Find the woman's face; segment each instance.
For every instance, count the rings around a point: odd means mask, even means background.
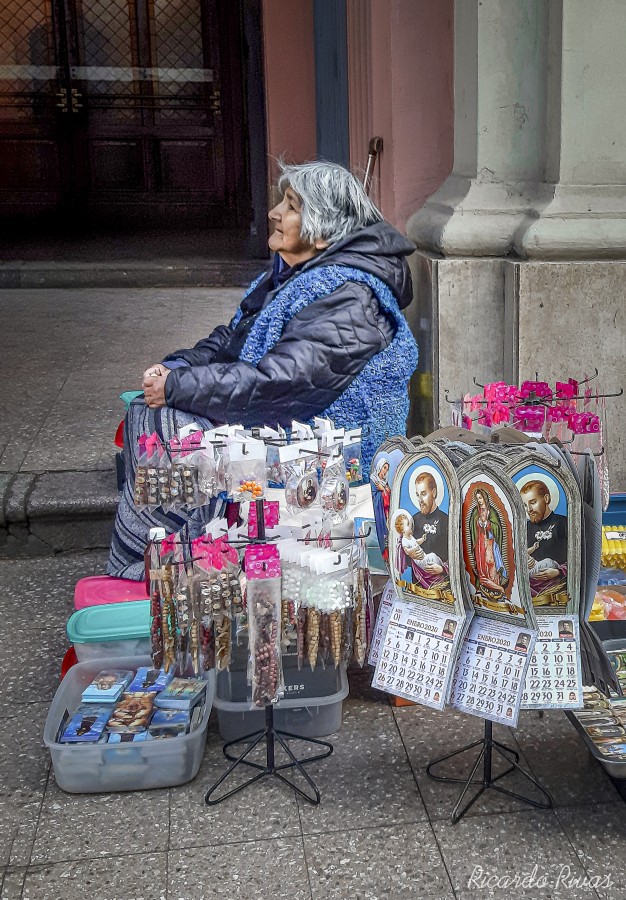
[[[269,247],[272,251],[279,253],[287,265],[292,266],[312,258],[324,248],[312,245],[302,239],[301,234],[301,200],[292,188],[288,187],[282,199],[267,215],[274,226],[274,230],[268,241]]]

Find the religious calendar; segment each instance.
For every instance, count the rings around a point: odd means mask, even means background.
[[[382,594],[373,634],[371,640],[368,661],[370,665],[375,666],[378,662],[380,654],[380,649],[383,645],[388,624],[396,597],[393,585],[390,579],[386,585]]]
[[[535,709],[556,708],[567,709],[580,708],[583,704],[582,675],[580,662],[579,635],[579,623],[575,617],[546,616],[537,615],[538,630],[537,639],[526,678],[521,705],[522,709]]]
[[[454,669],[450,703],[454,708],[509,726],[515,726],[517,722],[526,676],[536,637],[534,630],[488,619],[477,615],[472,621]]]
[[[390,693],[440,710],[444,709],[449,692],[454,662],[462,636],[462,623],[464,618],[396,599],[392,606],[384,639],[378,651],[379,655],[372,683],[374,687]]]

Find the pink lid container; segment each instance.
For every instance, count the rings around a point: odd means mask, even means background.
[[[76,610],[88,607],[123,602],[145,600],[149,599],[146,590],[145,583],[131,580],[115,578],[105,575],[82,578],[76,584],[74,596],[74,605]]]

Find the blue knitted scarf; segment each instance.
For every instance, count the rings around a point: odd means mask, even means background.
[[[319,415],[333,419],[337,427],[354,428],[363,426],[362,461],[364,478],[368,479],[371,461],[378,447],[388,435],[405,434],[409,407],[408,382],[417,365],[418,347],[394,295],[383,281],[357,268],[329,264],[308,270],[288,281],[278,292],[257,318],[240,354],[240,359],[255,365],[277,344],[287,323],[304,308],[334,291],[347,282],[365,283],[376,296],[381,307],[396,324],[396,334],[388,347],[372,358],[339,398]],[[236,325],[242,314],[239,309],[231,325]],[[257,285],[258,279],[251,286],[248,293]]]

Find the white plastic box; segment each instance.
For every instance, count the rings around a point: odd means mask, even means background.
[[[151,657],[115,657],[78,663],[70,669],[60,685],[52,702],[44,728],[44,742],[51,754],[56,781],[63,790],[72,793],[92,793],[160,788],[183,784],[195,778],[202,760],[206,742],[208,722],[212,707],[215,689],[215,671],[208,673],[205,704],[201,723],[195,731],[175,738],[124,744],[103,743],[74,745],[58,743],[57,738],[60,726],[67,712],[71,713],[80,705],[82,692],[98,673],[106,668],[136,670],[141,666],[151,665]]]
[[[134,601],[121,604],[106,604],[83,608],[73,613],[67,624],[67,635],[74,648],[79,661],[111,659],[115,657],[136,657],[149,655],[151,651],[150,626],[150,601]]]
[[[336,732],[341,726],[343,701],[348,694],[349,688],[345,666],[322,668],[319,664],[313,673],[308,664],[299,671],[294,659],[288,657],[283,660],[285,683],[285,698],[274,705],[274,721],[277,729],[304,737],[322,737]],[[247,673],[242,667],[235,665],[228,671],[218,673],[214,703],[218,713],[219,732],[224,741],[236,740],[265,727],[265,711],[253,709],[248,699]]]

